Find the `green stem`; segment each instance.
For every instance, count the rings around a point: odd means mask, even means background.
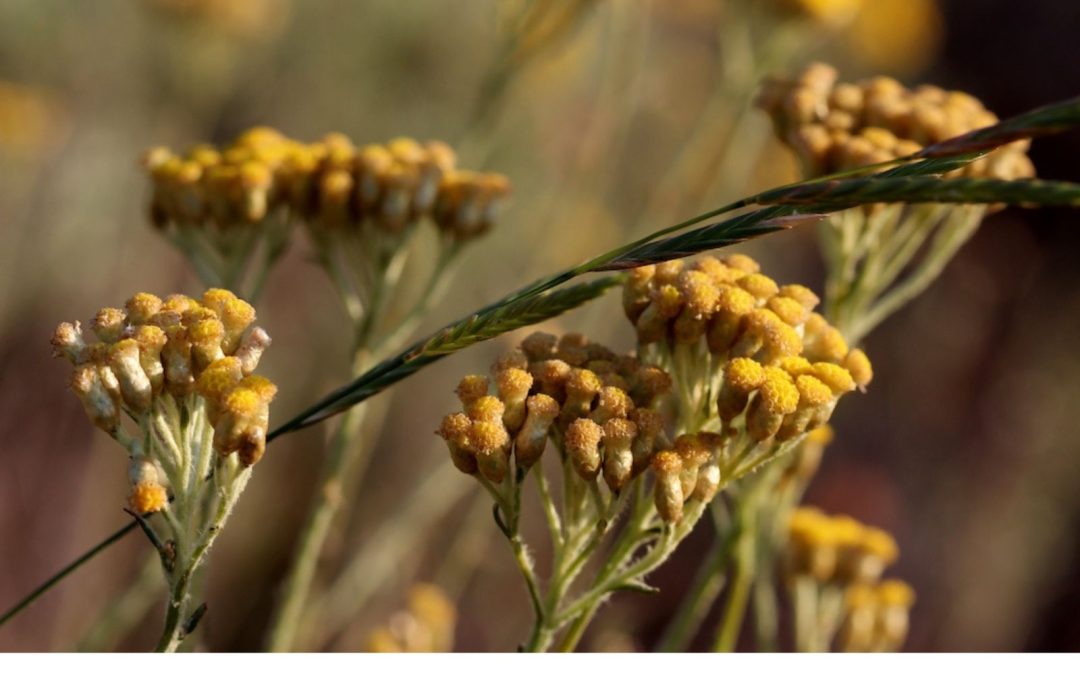
[[[714,651],[723,652],[731,652],[735,650],[748,604],[749,596],[754,576],[755,540],[755,531],[753,509],[745,505],[740,509],[737,541],[734,546],[734,557],[732,564],[734,571],[731,585],[731,589],[714,644]]]
[[[281,603],[271,628],[267,645],[269,651],[280,652],[290,650],[293,646],[307,599],[310,593],[317,563],[334,517],[340,508],[342,500],[342,478],[351,455],[349,451],[362,425],[368,406],[357,406],[346,412],[329,446],[308,518],[302,528],[293,565],[284,585]]]
[[[657,647],[657,651],[666,652],[678,652],[685,651],[698,631],[710,608],[722,591],[726,582],[726,572],[730,559],[733,546],[738,539],[739,528],[733,525],[725,534],[714,542],[708,556],[699,568],[691,585],[685,594],[673,618],[669,623]]]

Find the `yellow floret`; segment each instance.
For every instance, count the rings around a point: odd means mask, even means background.
[[[756,300],[754,296],[745,290],[736,286],[730,285],[722,285],[719,289],[717,304],[717,309],[737,316],[740,316],[748,313],[754,308]]]
[[[239,387],[255,392],[264,403],[269,403],[276,395],[278,387],[267,378],[259,375],[249,375],[240,380]]]
[[[805,307],[808,311],[812,311],[820,302],[819,297],[811,290],[804,286],[796,284],[790,284],[780,288],[779,294],[783,297],[794,299]]]
[[[704,318],[709,316],[713,313],[718,299],[719,291],[714,281],[704,272],[689,269],[681,274],[678,281],[680,289],[685,301],[686,309],[696,318]]]
[[[778,293],[779,288],[774,280],[760,273],[752,273],[737,280],[738,285],[759,300],[766,300],[772,297]]]
[[[724,261],[727,266],[751,274],[756,273],[760,271],[760,265],[752,258],[744,254],[731,254]]]
[[[205,319],[197,321],[188,329],[188,337],[191,342],[197,344],[210,344],[220,341],[224,335],[224,327],[221,322],[216,319]]]
[[[467,413],[470,418],[475,421],[494,422],[492,423],[501,421],[505,410],[505,404],[496,397],[486,395],[478,398],[468,404]]]
[[[830,521],[828,528],[831,540],[837,545],[847,547],[854,547],[860,544],[865,535],[866,529],[864,525],[850,516],[834,516]]]
[[[813,364],[813,375],[830,387],[834,393],[838,395],[852,391],[856,388],[856,384],[850,373],[844,368],[833,363],[823,362],[818,362]]]
[[[786,356],[777,360],[774,365],[782,369],[794,377],[795,376],[807,374],[811,373],[813,368],[809,360],[801,356]]]
[[[856,384],[860,389],[864,389],[873,380],[873,372],[871,362],[863,350],[859,349],[853,349],[846,356],[843,363],[844,367],[848,370]]]
[[[509,436],[501,422],[473,421],[469,431],[469,443],[476,453],[482,455],[494,453],[508,445],[509,441]]]
[[[915,593],[911,586],[904,582],[896,579],[889,579],[881,582],[877,589],[877,598],[883,605],[892,606],[910,607],[914,604],[915,598]]]
[[[199,307],[199,303],[187,296],[180,294],[173,294],[166,297],[162,306],[162,311],[173,312],[182,316],[187,310]]]
[[[882,559],[886,564],[890,564],[895,561],[899,554],[899,549],[894,537],[887,532],[878,528],[869,527],[864,529],[860,544],[860,548],[869,554],[873,555]]]
[[[769,299],[767,307],[779,316],[784,322],[790,326],[795,326],[799,325],[805,321],[809,314],[809,310],[797,300],[793,298],[780,296],[774,296]]]
[[[508,397],[515,397],[525,395],[531,387],[533,382],[533,377],[523,369],[513,367],[503,369],[498,371],[496,377],[498,390],[501,396]]]
[[[763,367],[758,362],[748,358],[734,358],[725,366],[725,381],[738,391],[748,392],[758,388],[765,382],[765,373]]]
[[[489,382],[488,378],[480,375],[466,375],[459,383],[455,392],[461,402],[467,406],[482,397],[487,395],[489,388]]]
[[[247,418],[256,415],[264,402],[256,391],[246,388],[238,387],[227,394],[224,401],[224,408],[238,418]]]
[[[807,407],[814,407],[824,405],[831,401],[833,394],[831,389],[820,380],[810,375],[799,375],[796,379],[795,383],[799,393],[799,405]]]
[[[241,365],[240,360],[234,357],[227,357],[217,360],[208,365],[200,375],[196,382],[196,391],[205,398],[216,401],[239,384],[242,378]]]
[[[784,377],[775,376],[774,371],[777,369],[768,369],[766,373],[766,382],[757,390],[761,403],[769,413],[779,415],[786,415],[795,411],[799,401],[799,392],[786,373],[779,371]]]
[[[257,161],[247,161],[240,166],[240,181],[243,186],[250,189],[261,188],[266,188],[271,185],[273,176],[269,167],[264,163]]]
[[[650,465],[653,471],[660,476],[676,474],[681,471],[683,467],[683,463],[679,455],[675,452],[669,450],[665,450],[656,453],[653,457]]]
[[[141,515],[158,512],[164,508],[168,502],[167,492],[163,486],[155,482],[142,482],[133,486],[129,496],[128,503],[132,511]]]
[[[145,324],[162,308],[162,300],[158,297],[149,293],[138,293],[127,301],[125,306],[127,315],[129,320],[132,324]]]
[[[669,284],[664,284],[654,291],[653,298],[653,302],[659,314],[666,318],[672,318],[678,314],[683,305],[683,296],[676,286]]]

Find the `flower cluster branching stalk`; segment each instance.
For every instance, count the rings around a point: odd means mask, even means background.
[[[463,245],[493,227],[496,211],[510,190],[506,178],[497,174],[482,174],[456,169],[456,154],[445,144],[434,141],[422,144],[407,138],[395,139],[386,144],[357,147],[342,134],[331,134],[312,147],[284,140],[285,169],[280,177],[289,208],[298,214],[314,246],[318,261],[333,283],[350,322],[353,377],[359,377],[372,362],[399,348],[445,290]],[[317,489],[298,541],[297,548],[269,634],[268,648],[280,652],[293,648],[314,582],[318,560],[336,515],[347,498],[346,487],[360,483],[372,448],[357,443],[365,410],[360,405],[349,411],[336,431],[325,454]],[[413,241],[422,221],[432,222],[437,240],[433,270],[422,271],[411,261]],[[399,297],[402,281],[411,275],[425,280],[419,296],[410,299]],[[402,316],[392,316],[400,308]]]

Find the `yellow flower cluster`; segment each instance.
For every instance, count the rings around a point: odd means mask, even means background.
[[[478,474],[488,481],[501,484],[509,469],[511,455],[518,467],[529,468],[541,458],[550,435],[580,478],[594,482],[601,473],[610,489],[615,493],[648,467],[662,431],[663,419],[649,407],[671,388],[670,378],[658,368],[643,365],[634,357],[620,355],[575,333],[560,338],[539,331],[526,338],[519,349],[500,358],[492,368],[492,378],[475,374],[464,378],[456,389],[464,411],[445,416],[438,432],[446,441],[456,467],[467,474]]]
[[[856,83],[841,83],[833,66],[814,62],[793,80],[772,79],[766,83],[757,104],[772,117],[779,138],[796,152],[807,178],[884,162],[916,152],[923,147],[997,122],[998,118],[975,98],[963,92],[945,90],[928,84],[910,90],[890,77],[875,77]],[[1026,153],[1028,141],[1018,141],[999,149],[965,167],[963,173],[970,176],[1012,179],[1034,176],[1034,168]]]
[[[877,583],[885,569],[897,559],[899,552],[895,539],[883,530],[863,524],[847,516],[829,516],[812,507],[800,507],[793,512],[789,520],[787,560],[788,573],[794,576],[809,576],[821,584],[844,586]]]
[[[814,310],[820,300],[810,289],[799,285],[781,285],[762,273],[758,264],[748,256],[736,254],[722,260],[708,255],[688,265],[679,260],[633,269],[624,287],[623,302],[626,315],[635,326],[645,360],[654,360],[671,371],[687,408],[715,411],[727,431],[742,425],[755,442],[791,439],[826,423],[841,396],[870,382],[873,375],[869,360],[860,349],[850,349],[841,334]]]
[[[432,218],[447,235],[460,241],[474,237],[490,229],[498,208],[509,193],[509,182],[504,176],[457,170],[455,153],[441,141],[422,143],[406,138],[395,139],[386,144],[358,147],[344,134],[329,134],[316,143],[302,143],[267,127],[255,127],[224,148],[200,144],[181,156],[165,148],[154,148],[145,155],[145,164],[153,180],[152,221],[161,226],[171,223],[194,225],[205,223],[221,229],[260,221],[283,207],[312,226],[324,228],[358,227],[368,221],[386,231],[397,232],[424,217]]]
[[[75,367],[70,384],[92,422],[122,443],[131,454],[133,488],[129,502],[134,510],[147,514],[165,507],[165,487],[189,484],[193,455],[204,455],[208,465],[211,446],[223,459],[235,454],[241,466],[249,467],[260,459],[265,449],[269,404],[277,390],[266,378],[252,374],[271,339],[262,328],[252,325],[256,315],[252,307],[228,291],[211,288],[200,301],[178,294],[163,299],[148,293],[135,294],[122,308],[100,309],[91,324],[96,341],[88,340],[79,322],[60,324],[51,340],[57,354],[66,357]],[[137,423],[139,433],[129,434],[121,425],[125,415]]]
[[[838,647],[847,652],[889,652],[899,650],[908,634],[910,609],[915,600],[914,590],[905,582],[889,578],[875,585],[855,585],[848,589],[846,596],[846,614],[838,638]]]
[[[413,586],[409,591],[406,609],[392,615],[386,625],[376,628],[367,638],[366,652],[393,653],[406,652],[415,653],[452,651],[457,617],[457,612],[453,603],[440,588],[434,585],[421,583]]]

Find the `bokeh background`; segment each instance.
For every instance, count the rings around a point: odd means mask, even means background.
[[[148,186],[137,160],[147,146],[222,142],[254,124],[269,124],[303,140],[340,130],[361,144],[403,135],[443,139],[458,146],[462,165],[504,172],[514,182],[515,198],[496,231],[471,248],[453,291],[425,323],[436,327],[548,272],[746,193],[795,178],[795,163],[770,138],[768,122],[748,107],[760,75],[828,58],[850,79],[880,73],[967,91],[1003,117],[1080,92],[1080,59],[1075,58],[1080,5],[1072,0],[874,0],[808,4],[850,6],[856,14],[808,16],[782,0],[552,0],[558,22],[526,36],[519,31],[524,2],[222,0],[0,0],[0,608],[5,609],[40,581],[125,522],[126,461],[118,447],[90,426],[66,385],[68,366],[50,358],[48,339],[58,321],[87,318],[137,291],[197,293],[198,279],[145,219]],[[1006,211],[989,218],[932,289],[881,327],[866,343],[877,373],[869,393],[842,406],[836,436],[807,501],[892,530],[903,550],[895,571],[918,589],[909,650],[1072,650],[1080,646],[1080,489],[1080,350],[1080,274],[1076,262],[1080,215],[1066,210]],[[461,374],[482,371],[518,334],[456,354],[376,399],[365,442],[375,446],[363,483],[351,487],[319,576],[328,580],[358,553],[372,562],[369,589],[338,599],[348,625],[306,641],[309,649],[356,650],[400,606],[414,581],[439,583],[458,604],[457,650],[511,650],[530,625],[525,592],[475,483],[452,472],[434,430]],[[198,649],[257,650],[319,467],[325,427],[285,437],[272,446],[213,553]],[[300,232],[257,306],[261,323],[275,338],[264,367],[282,389],[273,413],[281,420],[348,377],[346,323]],[[155,590],[154,575],[140,575],[149,544],[133,535],[76,573],[0,631],[0,650],[147,649],[159,631],[161,607],[131,605],[132,629],[102,635],[103,618],[137,584]],[[603,612],[584,642],[590,649],[650,649],[708,543],[697,535],[655,577],[660,596],[619,598]],[[793,230],[745,246],[776,279],[821,287],[814,233]],[[584,331],[619,348],[630,348],[630,332],[613,297],[560,319],[553,328]],[[1031,154],[1042,176],[1080,180],[1080,138],[1076,134],[1036,142]],[[417,510],[413,494],[422,482],[431,508]]]

